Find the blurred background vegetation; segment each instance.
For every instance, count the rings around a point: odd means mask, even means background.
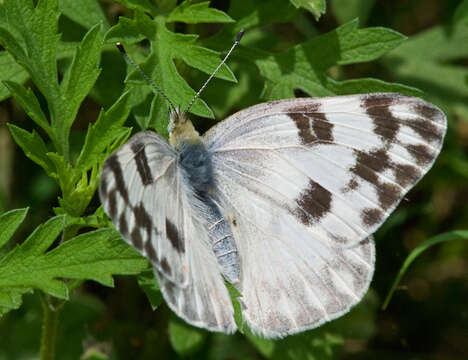
[[[280,51],[329,31],[357,17],[361,27],[382,26],[395,30],[409,37],[407,41],[376,61],[330,69],[330,75],[339,80],[369,77],[416,87],[423,91],[426,98],[442,108],[449,117],[449,127],[443,150],[433,169],[409,194],[392,216],[376,234],[377,254],[376,271],[369,295],[350,314],[319,329],[275,343],[247,337],[243,335],[225,336],[194,329],[175,319],[164,303],[154,312],[134,277],[117,277],[116,288],[107,288],[92,282],[85,283],[65,306],[61,315],[57,353],[59,359],[99,358],[126,359],[156,359],[184,357],[199,359],[259,359],[263,358],[302,359],[397,359],[468,359],[468,242],[461,240],[444,243],[428,250],[413,263],[386,310],[382,311],[380,307],[406,256],[428,237],[456,229],[468,229],[468,1],[444,0],[329,0],[327,11],[318,21],[308,11],[297,11],[284,22],[255,29],[248,35],[258,48]],[[10,98],[0,102],[0,213],[13,208],[30,207],[29,216],[16,235],[17,240],[23,239],[40,223],[52,216],[58,193],[58,186],[15,145],[5,125],[8,121],[30,130],[35,126],[16,102]],[[27,295],[21,308],[8,314],[0,320],[0,359],[35,359],[38,351],[41,315],[40,303],[37,295]],[[242,67],[233,56],[229,64],[239,81],[238,85],[215,79],[202,96],[214,111],[217,120],[258,101],[264,84],[258,70]],[[81,143],[90,119],[96,119],[100,108],[114,102],[124,88],[125,64],[116,51],[103,52],[102,73],[90,98],[85,101],[73,128],[72,140]],[[88,30],[66,16],[62,16],[58,25],[64,41],[79,41]],[[176,23],[175,30],[186,33],[197,33],[207,39],[220,30],[221,25],[212,24],[190,25]],[[131,11],[116,2],[106,0],[99,2],[112,25],[120,15],[130,16]],[[196,89],[206,77],[201,72],[184,68],[183,76]],[[230,1],[214,0],[211,6],[228,12]],[[215,122],[204,119],[197,122],[202,131]],[[137,122],[132,118],[126,123],[138,130]],[[97,197],[92,204],[94,210],[100,205]]]

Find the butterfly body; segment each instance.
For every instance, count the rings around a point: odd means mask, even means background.
[[[441,149],[446,127],[446,118],[438,108],[420,99],[396,94],[383,93],[333,97],[283,100],[256,105],[230,116],[200,137],[189,120],[178,114],[171,116],[169,142],[155,133],[147,131],[135,135],[105,162],[101,176],[100,193],[103,206],[125,239],[151,260],[166,302],[178,315],[193,325],[226,333],[235,331],[234,310],[223,279],[234,283],[243,296],[239,298],[244,320],[253,331],[266,337],[277,338],[316,327],[345,313],[364,296],[370,283],[374,268],[374,246],[371,236],[390,214],[408,191],[430,168]]]

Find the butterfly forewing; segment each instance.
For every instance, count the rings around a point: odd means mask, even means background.
[[[285,100],[257,105],[235,114],[212,129],[204,136],[205,143],[212,155],[217,195],[225,205],[225,212],[236,219],[233,229],[241,260],[241,285],[244,318],[252,329],[268,337],[278,337],[315,327],[345,312],[362,298],[369,284],[373,270],[374,250],[372,240],[364,240],[379,227],[407,192],[431,167],[441,148],[446,126],[445,115],[434,106],[420,99],[393,94],[369,94],[326,98]]]
[[[236,328],[233,316],[233,308],[217,264],[216,258],[209,246],[208,233],[199,221],[202,216],[193,212],[198,208],[193,206],[194,195],[184,179],[178,164],[178,154],[163,138],[152,132],[143,132],[136,135],[106,160],[101,174],[100,187],[100,196],[104,209],[126,241],[135,247],[152,262],[160,286],[167,303],[181,317],[191,324],[213,330],[232,333]]]

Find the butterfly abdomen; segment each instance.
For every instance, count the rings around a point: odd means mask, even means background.
[[[203,224],[209,235],[213,251],[223,274],[228,281],[232,283],[237,283],[240,278],[240,266],[238,252],[229,223],[222,214],[219,206],[216,201],[211,197],[214,192],[215,184],[210,154],[206,149],[203,143],[196,141],[182,143],[179,155],[179,163],[184,172],[185,179],[191,188],[196,199],[195,206],[202,214]]]

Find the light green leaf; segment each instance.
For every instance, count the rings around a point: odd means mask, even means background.
[[[226,23],[235,22],[232,18],[225,13],[219,10],[209,7],[210,3],[209,1],[197,3],[193,3],[189,0],[185,0],[171,12],[167,19],[168,22],[173,22],[177,21],[186,23],[190,24],[205,23]]]
[[[110,109],[104,112],[101,112],[96,122],[90,125],[87,132],[84,144],[75,167],[79,171],[87,171],[97,164],[101,164],[107,154],[105,151],[113,142],[129,130],[122,126],[129,114],[130,110],[129,97],[129,92],[124,93]]]
[[[140,287],[145,293],[148,299],[153,310],[159,307],[162,301],[162,296],[159,285],[154,275],[154,272],[152,268],[149,268],[139,274],[137,278],[138,283]]]
[[[181,356],[188,356],[194,353],[201,348],[204,343],[206,339],[207,334],[204,330],[191,326],[175,317],[173,315],[169,323],[169,339],[172,346],[175,351]]]
[[[32,134],[27,131],[12,124],[7,124],[8,127],[13,138],[17,144],[21,147],[24,152],[26,156],[39,165],[44,169],[49,176],[54,176],[55,170],[54,164],[52,163],[47,155],[48,151],[47,147],[43,140],[37,132],[33,130]]]
[[[303,8],[307,10],[313,14],[316,20],[318,20],[321,16],[321,15],[325,13],[326,9],[326,1],[324,0],[290,0],[291,3],[298,8]]]
[[[35,95],[31,89],[25,89],[21,84],[10,81],[6,81],[2,84],[4,84],[23,108],[31,119],[38,125],[51,137],[54,135],[47,120]]]
[[[0,229],[3,229],[0,233],[0,249],[8,241],[20,225],[24,220],[28,212],[28,208],[24,208],[22,209],[17,209],[6,212],[0,215]]]
[[[412,251],[405,260],[388,294],[382,306],[382,309],[386,309],[396,289],[402,278],[413,261],[422,253],[429,248],[435,245],[446,242],[456,240],[468,240],[468,230],[458,230],[450,232],[441,234],[428,239]]]
[[[67,17],[86,28],[90,28],[97,24],[102,23],[106,30],[110,27],[107,19],[102,9],[97,0],[82,0],[78,1],[74,0],[59,0],[59,7],[63,13]]]

